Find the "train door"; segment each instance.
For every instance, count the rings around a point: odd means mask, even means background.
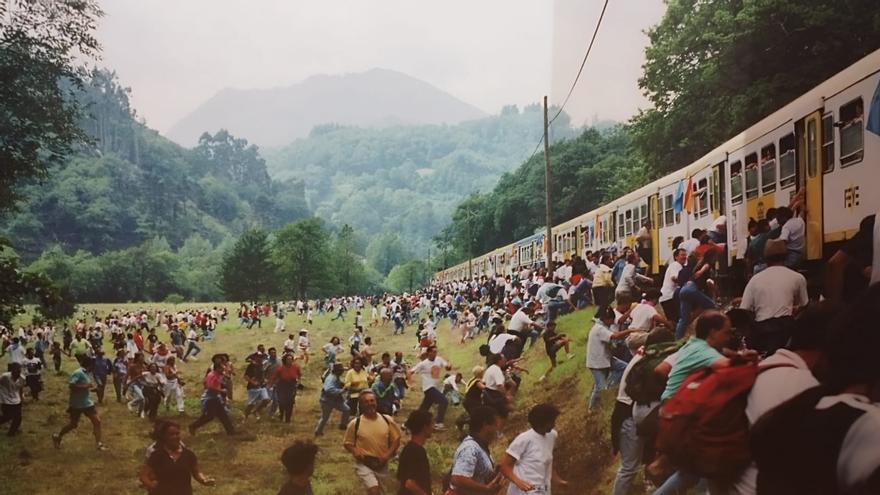
[[[647,218],[650,220],[651,226],[650,234],[651,234],[651,260],[650,273],[659,273],[660,259],[659,229],[661,224],[660,221],[660,215],[659,198],[658,194],[653,194],[649,197],[648,204],[648,214]]]
[[[804,206],[806,213],[804,220],[806,225],[805,238],[806,245],[805,254],[807,260],[817,260],[822,258],[823,252],[823,231],[822,192],[823,166],[821,162],[822,152],[822,115],[821,111],[816,111],[803,119],[795,128],[799,130],[797,155],[799,169],[798,192],[804,191]]]

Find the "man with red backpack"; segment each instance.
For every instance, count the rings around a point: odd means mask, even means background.
[[[738,353],[728,352],[732,357],[726,357],[723,353],[731,338],[731,322],[727,316],[717,311],[709,311],[700,316],[696,324],[695,335],[677,352],[658,365],[656,369],[657,373],[668,376],[666,388],[661,396],[662,402],[660,414],[663,417],[663,408],[695,371],[708,368],[715,370],[729,367],[739,362],[757,359],[757,354],[752,351]],[[685,471],[679,470],[669,478],[653,495],[673,494],[696,485],[701,477]],[[660,449],[662,453],[649,469],[654,473],[665,470],[670,463],[670,457]],[[657,447],[662,447],[659,441]]]

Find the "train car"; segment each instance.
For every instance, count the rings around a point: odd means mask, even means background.
[[[553,229],[553,255],[558,261],[600,249],[617,249],[635,244],[635,236],[646,220],[651,220],[651,268],[654,273],[671,258],[673,240],[677,237],[689,238],[693,229],[709,230],[723,215],[728,239],[727,262],[739,271],[747,245],[749,219],[763,219],[770,208],[790,205],[797,199],[805,221],[805,268],[815,275],[820,265],[845,241],[855,235],[863,218],[880,210],[880,195],[870,190],[880,184],[880,171],[875,165],[880,158],[880,50],[877,50],[717,147],[696,161],[643,187],[594,210],[562,223]],[[508,246],[511,270],[544,263],[544,233],[538,233]]]

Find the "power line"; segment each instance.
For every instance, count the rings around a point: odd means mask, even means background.
[[[595,42],[607,8],[609,0],[605,0],[604,4],[584,57],[576,76],[566,96],[556,114],[549,120],[551,125],[561,113],[572,95],[584,68]]]

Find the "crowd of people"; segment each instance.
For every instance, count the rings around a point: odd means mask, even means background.
[[[749,243],[745,288],[740,297],[722,297],[717,282],[727,260],[725,222],[673,242],[674,252],[659,273],[651,273],[643,259],[645,246],[586,253],[551,267],[529,267],[510,274],[483,274],[470,280],[437,282],[412,294],[241,305],[238,327],[261,328],[262,319],[274,314],[274,332],[288,335],[277,347],[260,344],[244,358],[245,420],[265,415],[290,424],[312,348],[309,329],[287,333],[284,316],[294,313],[309,327],[318,313],[338,322],[353,312],[347,345],[336,335],[319,348],[323,358],[311,360],[322,371],[314,436],[321,437],[335,410],[358,480],[369,495],[390,490],[390,460],[397,458],[397,493],[432,494],[434,482],[426,448],[435,431],[444,431],[450,404],[462,406],[455,423],[461,439],[441,484],[453,493],[544,493],[568,485],[552,465],[558,407],[541,403],[527,412],[530,429],[514,437],[497,463],[491,448],[517,405],[516,394],[528,372],[523,361],[540,359],[531,348],[540,341],[550,365],[537,381],[544,382],[562,359],[572,359],[579,343],[556,328],[559,316],[594,305],[595,315],[584,346],[592,388],[582,407],[588,412],[600,406],[606,389],[617,387],[609,432],[620,463],[612,493],[680,493],[695,488],[713,493],[880,493],[880,454],[874,441],[879,431],[880,370],[871,355],[878,338],[874,328],[880,306],[877,259],[877,233],[872,217],[828,262],[822,300],[811,299],[802,273],[804,222],[785,207],[774,212],[777,225],[757,221]],[[201,341],[213,339],[218,324],[229,316],[223,308],[168,312],[120,312],[84,315],[72,325],[0,328],[9,370],[0,376],[0,422],[10,424],[9,435],[20,432],[23,394],[38,402],[50,356],[57,374],[64,358],[77,360],[69,379],[68,423],[51,438],[57,449],[83,416],[91,421],[97,449],[106,451],[97,407],[103,403],[106,383],[113,382],[116,401],[152,422],[156,443],[148,448],[139,481],[151,493],[192,493],[191,479],[208,486],[216,482],[200,471],[195,454],[181,442],[182,425],[159,417],[159,411],[184,413],[184,386],[178,363],[198,361]],[[190,436],[215,419],[230,436],[237,433],[230,415],[236,379],[233,358],[217,352],[204,372],[199,416],[186,427]],[[318,448],[312,441],[297,441],[280,457],[288,475],[281,494],[308,494]],[[478,340],[481,364],[462,371],[437,353],[441,336],[453,345]],[[417,382],[422,392],[418,406],[399,424],[405,398]],[[372,342],[378,335],[398,349],[383,351]],[[448,320],[448,332],[438,332],[441,322]]]

